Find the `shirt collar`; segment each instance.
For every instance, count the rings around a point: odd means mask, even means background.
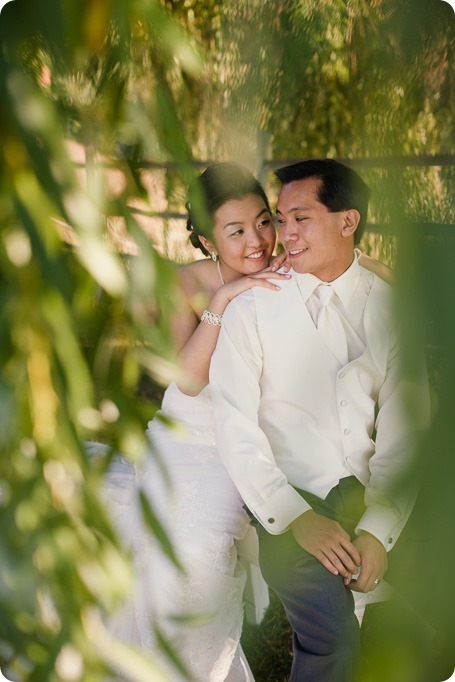
[[[356,287],[360,274],[360,267],[358,263],[358,254],[354,253],[353,261],[349,268],[336,279],[329,283],[333,288],[338,297],[345,307],[347,305]],[[290,271],[297,283],[304,300],[306,303],[317,287],[321,284],[328,284],[313,275],[307,273],[303,274]]]

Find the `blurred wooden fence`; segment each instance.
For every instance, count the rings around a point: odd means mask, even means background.
[[[168,201],[164,194],[164,183],[157,181],[155,171],[169,172],[181,170],[181,165],[174,162],[159,162],[147,159],[135,159],[129,163],[121,159],[109,160],[96,157],[91,147],[77,149],[73,142],[68,144],[72,145],[71,155],[76,168],[85,174],[85,181],[89,186],[97,172],[103,170],[108,178],[109,191],[115,196],[124,191],[128,172],[133,169],[146,179],[145,185],[149,200],[148,204],[135,200],[128,202],[129,210],[155,243],[166,241],[166,254],[169,258],[179,260],[182,252],[186,249],[187,234],[181,229],[179,221],[185,221],[188,215],[178,210],[168,210]],[[338,160],[358,170],[397,170],[412,167],[451,167],[455,165],[455,154],[438,154],[434,155],[372,157],[366,158],[339,158]],[[257,133],[255,167],[251,169],[268,190],[270,172],[282,166],[304,160],[305,157],[290,159],[268,159],[268,134],[261,131]],[[111,236],[118,249],[127,253],[134,253],[135,248],[133,244],[128,242],[128,237],[122,227],[122,219],[112,214],[109,220]],[[411,223],[412,227],[421,230],[423,234],[442,237],[454,235],[454,223]],[[398,226],[391,224],[380,224],[369,222],[366,227],[366,232],[389,236],[398,234]],[[190,164],[193,168],[202,170],[218,160],[212,159],[192,160]],[[163,220],[168,226],[163,236]],[[150,210],[150,206],[156,206],[158,210]]]

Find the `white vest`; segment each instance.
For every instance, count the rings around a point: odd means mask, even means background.
[[[372,439],[378,395],[386,374],[390,327],[387,300],[387,286],[379,279],[364,271],[372,284],[364,314],[366,341],[366,350],[362,356],[340,369],[335,359],[322,341],[303,300],[296,282],[292,280],[276,293],[258,287],[252,290],[255,301],[259,337],[263,352],[263,371],[260,379],[261,397],[258,421],[268,438],[277,463],[287,475],[289,483],[324,498],[341,477],[353,474],[365,485],[369,479],[368,461],[374,450]],[[303,459],[305,465],[297,468],[295,462]]]

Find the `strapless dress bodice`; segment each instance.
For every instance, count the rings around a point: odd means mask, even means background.
[[[166,390],[163,397],[161,408],[157,413],[158,417],[148,423],[148,430],[154,431],[161,422],[160,417],[168,418],[183,425],[194,433],[203,429],[205,433],[210,432],[214,432],[214,420],[212,404],[209,385],[205,386],[201,392],[195,396],[190,396],[182,392],[174,381],[172,382]]]

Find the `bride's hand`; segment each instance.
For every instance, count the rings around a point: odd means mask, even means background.
[[[287,255],[285,251],[274,257],[270,262],[268,268],[265,268],[265,271],[270,271],[274,272],[282,268],[285,273],[289,272],[291,267],[287,259]]]
[[[364,254],[357,248],[355,250],[358,260],[359,265],[372,272],[391,286],[395,286],[395,272],[384,263]]]
[[[279,273],[271,270],[270,266],[261,271],[250,275],[246,275],[237,280],[225,284],[219,288],[212,299],[212,303],[224,305],[224,307],[235,297],[253,287],[258,286],[277,291],[281,286],[269,280],[288,280],[291,276],[285,273]],[[213,306],[211,305],[211,311]]]

